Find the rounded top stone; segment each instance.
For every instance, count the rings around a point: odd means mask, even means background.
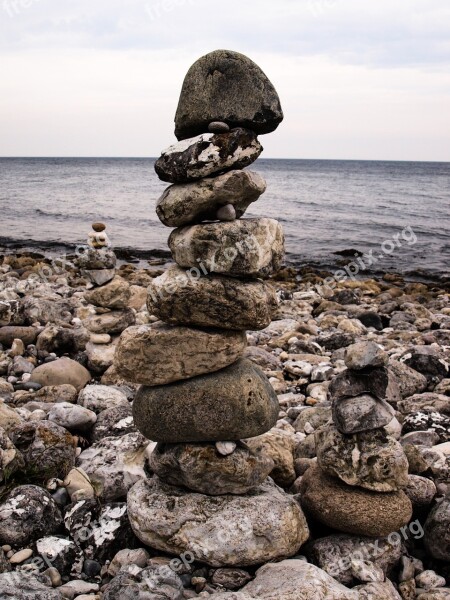
[[[106,225],[105,224],[100,222],[97,222],[92,224],[92,229],[96,232],[102,232],[106,229]]]
[[[183,85],[175,118],[175,135],[179,141],[207,132],[211,122],[221,122],[233,127],[241,127],[250,129],[259,134],[269,133],[275,130],[283,119],[283,113],[278,95],[273,85],[258,65],[245,55],[229,50],[216,50],[202,57],[193,64],[186,75]]]

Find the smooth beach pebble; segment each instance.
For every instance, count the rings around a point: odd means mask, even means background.
[[[217,213],[216,214],[217,218],[221,221],[234,221],[236,218],[236,211],[233,205],[229,204],[218,209]]]
[[[226,123],[218,121],[214,121],[216,122],[211,122],[208,127],[208,131],[212,133],[223,133],[227,132],[231,129],[230,128]]]
[[[92,224],[92,229],[96,232],[102,232],[106,229],[106,225],[105,224],[100,222],[97,222]]]
[[[10,559],[10,563],[13,564],[20,564],[27,560],[33,555],[33,551],[30,549],[24,549],[12,555]]]

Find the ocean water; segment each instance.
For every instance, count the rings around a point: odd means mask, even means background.
[[[308,160],[279,160],[261,159],[249,168],[261,173],[267,181],[268,191],[252,206],[246,216],[266,216],[278,219],[284,227],[288,262],[333,266],[345,259],[337,253],[352,249],[371,257],[363,260],[369,271],[423,272],[438,275],[448,272],[450,253],[449,227],[450,195],[450,163]],[[114,247],[142,257],[167,250],[167,238],[170,231],[159,222],[154,210],[155,203],[167,184],[159,181],[153,170],[154,159],[66,158],[0,158],[0,247],[17,247],[47,248],[84,244],[92,221],[104,221]]]

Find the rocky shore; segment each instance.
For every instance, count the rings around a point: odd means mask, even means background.
[[[196,61],[185,79],[175,121],[178,142],[163,152],[154,169],[162,180],[171,183],[155,206],[162,224],[174,228],[167,239],[174,263],[154,260],[146,266],[118,263],[103,223],[93,223],[87,244],[58,260],[27,252],[0,256],[0,598],[48,600],[178,600],[207,597],[213,600],[437,600],[450,598],[450,291],[442,284],[405,281],[400,275],[360,278],[283,265],[284,235],[277,220],[242,218],[249,205],[265,193],[265,180],[245,170],[263,151],[257,135],[272,133],[284,118],[278,96],[263,72],[247,57],[228,51],[217,51]]]
[[[278,300],[271,324],[261,330],[248,332],[244,357],[266,373],[280,403],[277,423],[269,432],[248,440],[232,454],[245,470],[249,488],[256,478],[271,474],[261,493],[266,494],[275,520],[280,487],[304,509],[311,535],[290,560],[274,564],[245,566],[233,557],[219,558],[229,565],[216,568],[188,554],[176,558],[139,541],[131,528],[126,509],[127,491],[135,484],[151,481],[155,469],[167,474],[175,485],[200,485],[199,492],[210,493],[217,453],[206,444],[193,463],[189,443],[175,461],[183,470],[175,472],[172,459],[155,454],[155,445],[136,430],[131,411],[138,386],[118,377],[113,362],[118,339],[128,327],[147,326],[158,319],[147,311],[147,287],[169,271],[165,267],[121,265],[108,286],[95,288],[70,260],[58,273],[50,260],[24,254],[3,255],[0,259],[0,397],[1,482],[0,495],[0,596],[7,598],[127,598],[127,589],[155,598],[221,597],[226,598],[399,598],[440,599],[450,597],[445,581],[449,576],[450,484],[450,376],[448,370],[450,338],[449,291],[434,285],[406,282],[400,276],[339,282],[333,289],[323,284],[329,274],[283,268],[265,283]],[[265,458],[245,466],[244,448],[263,450]],[[245,488],[234,490],[224,468],[220,492],[245,494]],[[212,480],[192,467],[199,463],[211,466]],[[227,536],[227,523],[216,503],[218,524]],[[292,514],[287,531],[293,534],[300,524]],[[209,530],[200,528],[196,534],[211,542]],[[102,308],[113,290],[113,308]],[[156,582],[152,593],[145,587],[149,577]],[[192,418],[196,409],[187,403],[186,409]],[[197,414],[200,430],[205,421]],[[161,527],[165,508],[160,506]],[[365,409],[355,415],[355,406]]]

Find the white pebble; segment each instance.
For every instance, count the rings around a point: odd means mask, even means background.
[[[236,443],[231,441],[227,442],[221,441],[219,441],[215,443],[215,445],[217,450],[221,455],[226,456],[231,454],[235,451],[236,447]]]

